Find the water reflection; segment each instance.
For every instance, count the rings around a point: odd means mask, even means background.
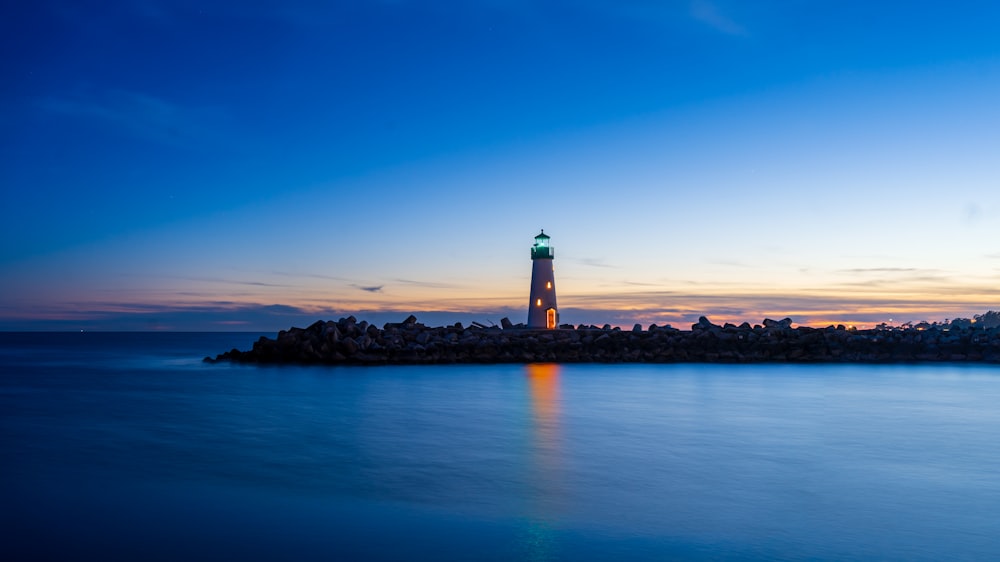
[[[560,456],[560,395],[559,382],[560,366],[556,364],[528,364],[526,368],[531,400],[534,456],[542,477],[551,477],[558,467]]]
[[[564,479],[561,429],[560,422],[560,366],[556,364],[530,364],[525,366],[530,397],[531,413],[531,450],[528,482],[531,488],[524,540],[527,559],[538,562],[555,559],[556,555],[553,551],[554,541],[552,526],[558,514],[563,493]]]

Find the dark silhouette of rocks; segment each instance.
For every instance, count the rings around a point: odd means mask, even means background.
[[[704,316],[688,330],[652,325],[643,330],[640,324],[627,331],[609,326],[563,325],[557,330],[529,329],[522,324],[514,325],[505,317],[499,326],[486,327],[477,323],[465,328],[459,323],[444,327],[427,327],[411,315],[400,323],[387,323],[380,329],[353,316],[335,321],[318,321],[307,328],[294,328],[279,332],[276,338],[261,337],[248,352],[235,349],[206,360],[272,364],[381,365],[418,364],[559,362],[564,363],[681,363],[852,363],[1000,362],[1000,327],[964,326],[879,327],[860,331],[840,325],[823,328],[792,327],[792,319],[765,319],[762,325],[715,325]]]

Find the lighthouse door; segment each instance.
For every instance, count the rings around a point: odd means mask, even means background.
[[[556,326],[556,308],[550,308],[546,310],[546,329],[554,329]]]

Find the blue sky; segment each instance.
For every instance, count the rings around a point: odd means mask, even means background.
[[[703,313],[720,322],[790,316],[802,324],[935,320],[1000,309],[1000,38],[1000,7],[990,2],[665,1],[529,2],[525,1],[215,2],[134,0],[117,2],[42,1],[6,8],[0,23],[0,67],[6,79],[0,94],[0,329],[282,329],[289,324],[350,314],[387,321],[414,312],[429,322],[524,320],[530,271],[528,248],[540,227],[552,236],[563,321],[575,323],[687,323]]]

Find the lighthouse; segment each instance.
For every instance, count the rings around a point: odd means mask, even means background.
[[[554,256],[553,248],[549,244],[550,237],[542,231],[534,238],[535,242],[531,249],[532,270],[528,320],[527,324],[529,328],[536,328],[553,329],[557,327],[559,318],[556,296],[553,262]]]

